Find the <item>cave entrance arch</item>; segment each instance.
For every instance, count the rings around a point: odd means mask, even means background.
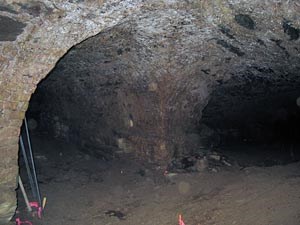
[[[5,2],[1,3],[1,22],[8,24],[1,26],[1,43],[0,47],[2,52],[1,61],[1,130],[1,170],[0,223],[7,224],[15,212],[16,206],[16,195],[15,190],[18,171],[18,145],[20,129],[31,95],[35,90],[37,85],[51,70],[59,59],[74,45],[106,28],[114,26],[132,13],[139,11],[139,5],[135,2],[130,2],[131,13],[125,11],[129,8],[124,6],[129,2],[123,1],[124,4],[117,4],[112,7],[111,2],[106,0],[105,8],[102,1],[89,2],[78,5],[72,1],[68,2],[50,2],[44,3],[40,1],[36,2],[21,3],[16,1],[11,4]],[[93,21],[91,21],[89,16],[93,17]],[[79,21],[74,24],[74,20]],[[91,14],[95,13],[94,18]]]

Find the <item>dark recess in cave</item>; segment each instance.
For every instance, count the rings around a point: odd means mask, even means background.
[[[265,166],[282,165],[300,160],[300,142],[299,138],[300,134],[300,110],[299,106],[300,100],[300,91],[291,84],[278,84],[278,86],[258,80],[239,84],[234,81],[228,82],[223,85],[218,87],[212,94],[212,98],[204,110],[201,122],[200,127],[208,127],[208,134],[206,140],[213,146],[224,154],[232,157],[240,161],[242,165],[247,166],[252,165]],[[262,73],[272,73],[272,69],[263,69]]]
[[[139,42],[131,38],[133,34],[131,29],[120,27],[102,33],[74,47],[58,62],[56,66],[46,79],[41,82],[31,100],[27,115],[30,120],[34,134],[65,141],[76,145],[85,153],[107,160],[115,159],[121,152],[151,162],[155,161],[153,146],[161,140],[162,132],[156,127],[165,126],[169,127],[164,137],[171,146],[169,162],[194,157],[202,157],[212,151],[217,151],[230,157],[244,165],[258,165],[263,166],[289,163],[299,160],[298,150],[299,146],[300,122],[298,77],[291,68],[291,74],[286,73],[278,74],[271,66],[256,64],[250,66],[241,72],[232,71],[232,78],[226,81],[216,80],[219,84],[212,87],[210,99],[203,112],[195,107],[191,109],[193,122],[189,124],[182,117],[185,113],[179,111],[193,104],[177,105],[183,99],[187,99],[185,91],[173,102],[167,99],[174,94],[166,88],[171,88],[167,77],[159,81],[148,69],[152,66],[152,58],[147,58],[155,53],[147,52]],[[221,39],[215,43],[221,48],[225,48],[239,57],[247,57],[242,50]],[[249,29],[255,29],[255,23],[249,16],[240,14],[235,17],[237,23]],[[285,32],[292,37],[296,37],[295,30],[288,21],[284,21],[283,27]],[[173,114],[167,114],[160,118],[160,112],[167,108],[177,111],[180,116],[172,120]],[[221,32],[230,39],[234,39],[229,28],[220,25]],[[180,140],[183,136],[187,137],[183,148],[172,140]],[[211,68],[201,70],[206,77],[210,75]],[[165,51],[164,44],[153,52]],[[134,68],[141,60],[145,62],[140,68]],[[264,41],[257,39],[258,44],[266,47]],[[138,152],[141,145],[144,150],[143,154]],[[180,85],[173,92],[180,92]],[[180,84],[184,87],[186,81],[182,80]],[[275,43],[281,48],[282,41]],[[165,149],[164,144],[158,147]],[[171,93],[169,96],[163,93]],[[253,158],[247,157],[252,154]]]

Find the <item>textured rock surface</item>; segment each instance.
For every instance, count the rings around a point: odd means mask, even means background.
[[[140,1],[136,0],[112,1],[37,1],[7,0],[0,3],[0,21],[14,21],[11,27],[1,24],[0,49],[0,168],[0,216],[2,224],[13,214],[15,202],[15,178],[17,174],[17,151],[19,129],[30,98],[40,80],[46,76],[56,63],[71,47],[87,38],[115,25],[120,24],[70,51],[76,54],[86,50],[92,53],[91,57],[83,56],[83,67],[92,72],[99,69],[99,79],[84,77],[82,83],[78,80],[81,74],[76,71],[75,78],[67,74],[60,79],[64,81],[77,82],[75,86],[69,85],[65,87],[76,96],[81,91],[71,89],[75,87],[85,89],[84,82],[93,90],[102,85],[104,89],[97,90],[94,96],[103,96],[106,89],[112,97],[105,97],[91,112],[103,109],[106,104],[111,104],[111,109],[122,107],[120,117],[112,113],[111,120],[115,125],[120,119],[120,130],[131,134],[137,133],[135,143],[146,143],[141,155],[147,155],[147,144],[158,143],[150,155],[155,160],[169,158],[175,151],[176,144],[180,152],[184,151],[187,134],[193,132],[211,93],[215,102],[207,113],[220,109],[228,109],[228,99],[236,99],[234,106],[244,102],[244,99],[255,100],[260,96],[289,91],[293,92],[299,83],[299,3],[292,1],[229,0],[225,1]],[[111,34],[116,35],[111,39],[122,45],[121,49],[111,41],[105,41]],[[95,49],[101,49],[110,55],[95,55]],[[89,58],[93,60],[100,60],[99,64],[93,66],[93,62],[87,62]],[[92,42],[98,39],[105,45],[101,46]],[[55,74],[60,76],[63,69],[58,67]],[[129,105],[138,103],[139,108],[131,109]],[[110,133],[115,129],[107,124]],[[151,132],[155,136],[154,140],[149,139]],[[118,89],[106,88],[108,84]],[[125,106],[120,104],[120,100],[125,100]],[[145,111],[149,107],[154,114]],[[134,126],[130,127],[131,116]],[[150,121],[159,127],[146,123]],[[140,130],[144,132],[144,136],[140,136]],[[126,50],[128,44],[131,51]],[[105,58],[111,61],[105,63]],[[130,97],[120,97],[126,94]],[[68,62],[70,67],[75,65]],[[82,66],[78,64],[75,68]]]
[[[182,43],[187,30],[196,30],[193,38],[200,39],[201,29],[192,26],[175,29],[173,24],[180,24],[182,20],[192,24],[191,19],[170,10],[169,12],[159,11],[153,12],[149,15],[136,15],[134,19],[130,19],[124,23],[96,36],[73,48],[59,63],[48,79],[43,82],[37,91],[37,95],[31,102],[39,107],[35,109],[39,115],[43,130],[52,130],[52,135],[74,141],[79,140],[84,148],[97,148],[105,155],[112,153],[111,149],[117,149],[120,141],[127,143],[121,147],[125,151],[130,152],[134,151],[137,156],[143,159],[156,162],[170,159],[176,149],[181,153],[189,150],[186,144],[186,133],[194,130],[202,110],[208,99],[208,85],[211,79],[198,69],[200,54],[189,54],[193,48],[201,49],[201,42],[188,45]],[[161,26],[165,27],[162,33],[158,32]],[[137,23],[146,24],[143,28]]]
[[[16,177],[18,169],[17,161],[18,141],[18,135],[24,114],[27,109],[29,99],[37,84],[54,66],[61,56],[71,47],[75,44],[101,31],[102,29],[113,26],[128,15],[139,9],[140,5],[139,1],[94,1],[79,2],[67,1],[23,1],[1,1],[0,13],[2,17],[8,17],[20,24],[26,24],[21,34],[17,37],[11,34],[16,34],[20,32],[20,28],[14,29],[7,26],[1,29],[2,33],[7,32],[7,35],[2,34],[1,39],[17,39],[14,41],[2,41],[0,45],[0,68],[1,72],[0,79],[0,134],[0,172],[1,193],[0,200],[0,213],[1,223],[7,222],[14,213],[15,207],[15,197]]]

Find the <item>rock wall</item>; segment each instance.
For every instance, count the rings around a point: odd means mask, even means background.
[[[1,27],[0,46],[0,86],[0,144],[0,224],[6,224],[14,213],[16,206],[16,196],[15,192],[18,169],[17,159],[18,155],[18,136],[22,120],[27,109],[30,97],[40,80],[45,77],[69,48],[89,37],[98,33],[102,30],[116,24],[128,15],[139,9],[140,5],[140,1],[90,1],[84,2],[62,1],[36,1],[10,0],[0,2]]]
[[[174,143],[185,143],[185,135],[201,117],[202,111],[208,99],[207,93],[211,93],[217,85],[223,85],[225,81],[240,87],[249,87],[257,81],[274,84],[284,82],[284,85],[298,85],[299,57],[299,3],[292,1],[279,2],[275,0],[263,1],[258,0],[194,1],[174,1],[164,0],[146,1],[140,0],[78,1],[46,0],[42,1],[6,0],[0,3],[0,130],[0,223],[6,224],[15,211],[15,193],[17,170],[18,136],[22,120],[27,109],[29,100],[37,85],[50,71],[61,57],[74,45],[108,28],[131,21],[133,38],[140,45],[142,56],[132,60],[133,77],[154,77],[155,82],[144,82],[149,85],[142,88],[153,94],[153,99],[161,106],[151,121],[155,122],[160,121],[155,131],[160,137],[156,155],[160,158],[168,157],[170,153],[165,146],[170,146]],[[136,90],[133,86],[130,90],[116,93],[132,95],[132,100],[145,103],[145,107],[134,110],[133,120],[140,118],[142,127],[146,127],[149,113],[143,114],[148,102],[142,96],[135,94]],[[135,143],[143,143],[137,138]],[[176,126],[180,120],[180,126]]]
[[[31,101],[28,115],[32,117],[38,121],[40,133],[46,131],[49,135],[76,143],[84,150],[105,158],[111,158],[117,150],[133,154],[140,159],[157,163],[162,162],[166,163],[174,154],[175,148],[178,153],[188,152],[191,144],[187,142],[187,133],[196,128],[197,120],[202,117],[199,115],[209,96],[208,79],[200,73],[184,65],[185,71],[179,68],[172,75],[169,71],[179,66],[174,62],[167,64],[166,60],[174,49],[165,45],[170,45],[171,40],[162,40],[150,30],[142,30],[136,26],[136,19],[129,19],[126,23],[118,25],[87,40],[73,48],[60,61],[52,72],[39,86]],[[162,13],[161,11],[149,17],[140,14],[138,20],[145,24],[154,19],[161,20]],[[164,35],[171,35],[169,22],[163,21],[166,30]],[[182,52],[174,52],[179,58]]]

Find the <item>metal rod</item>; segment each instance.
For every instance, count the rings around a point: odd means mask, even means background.
[[[34,188],[34,184],[31,172],[29,165],[27,156],[25,150],[24,144],[21,135],[20,138],[20,142],[22,153],[24,160],[27,171],[28,176],[30,184],[32,191],[33,196],[36,200],[37,196],[36,193],[36,189]]]
[[[31,206],[30,206],[28,198],[24,188],[23,183],[20,176],[18,178],[18,182],[22,193],[26,204],[26,206],[29,212],[33,211],[32,210]]]
[[[37,194],[39,204],[41,205],[42,204],[41,197],[40,193],[39,186],[37,178],[35,165],[32,151],[31,143],[29,133],[27,122],[26,116],[24,120],[25,122],[25,126],[27,137],[27,138],[29,149],[31,160],[31,161],[33,172],[34,177],[33,177],[35,182]]]

